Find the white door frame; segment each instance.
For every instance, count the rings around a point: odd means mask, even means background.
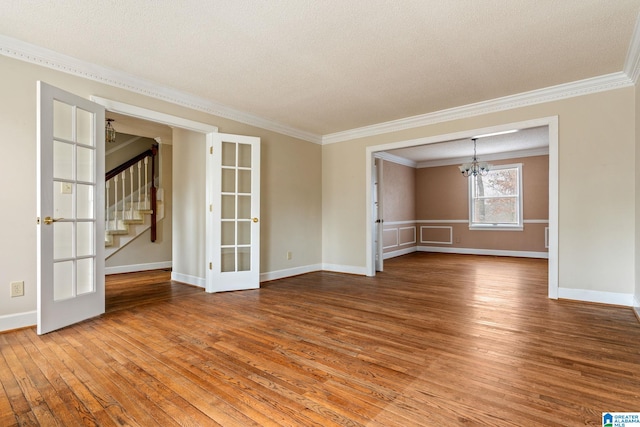
[[[207,149],[213,145],[214,134],[218,132],[218,127],[151,110],[124,103],[95,96],[91,96],[92,101],[105,107],[107,111],[154,122],[199,133],[206,135],[206,144],[202,147],[204,156]],[[206,193],[210,194],[212,190],[211,185],[212,180],[211,177],[214,172],[212,163],[207,155],[206,170]],[[205,233],[207,240],[210,240],[214,233],[211,223],[208,219],[205,222]],[[212,273],[210,269],[206,268],[205,287],[208,287],[212,280]],[[210,245],[206,245],[206,261],[211,260]]]
[[[384,252],[383,235],[384,223],[383,225],[384,202],[382,197],[383,167],[384,162],[381,158],[374,155],[372,166],[372,191],[377,194],[374,202],[372,193],[372,212],[373,230],[372,232],[375,236],[373,245],[374,255],[374,267],[375,271],[384,271]]]
[[[401,141],[379,145],[371,146],[366,148],[366,227],[366,276],[375,276],[375,259],[374,240],[372,234],[373,230],[372,195],[372,167],[375,153],[388,150],[435,143],[452,140],[470,138],[475,135],[503,131],[516,128],[521,129],[544,126],[548,126],[549,138],[549,235],[548,293],[548,297],[552,299],[558,299],[559,276],[558,270],[559,243],[558,162],[558,116],[551,116],[542,118],[452,133],[417,139]]]

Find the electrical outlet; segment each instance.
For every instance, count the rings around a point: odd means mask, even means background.
[[[24,281],[18,281],[14,282],[10,282],[10,291],[11,297],[15,297],[24,296]]]
[[[292,258],[292,252],[290,251],[289,250],[286,254],[286,258],[287,260],[291,260]]]

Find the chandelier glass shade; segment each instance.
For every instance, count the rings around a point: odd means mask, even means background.
[[[473,156],[471,162],[465,163],[459,166],[460,171],[464,177],[477,176],[477,175],[486,176],[492,167],[493,166],[486,162],[478,162],[476,154],[476,138],[472,138],[473,143],[474,147]]]
[[[116,132],[114,128],[111,123],[115,120],[113,119],[108,118],[106,119],[105,132],[105,142],[108,143],[112,143],[116,141]]]

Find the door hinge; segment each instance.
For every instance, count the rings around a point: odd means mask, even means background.
[[[210,262],[209,265],[209,269],[212,270],[212,262]]]
[[[210,154],[213,154],[213,147],[210,147]]]
[[[210,204],[210,212],[213,212],[213,206],[214,205]]]

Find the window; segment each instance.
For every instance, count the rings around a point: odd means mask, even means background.
[[[510,165],[494,165],[486,176],[472,176],[469,180],[470,211],[469,222],[470,229],[484,229],[523,230],[522,205],[522,164],[512,164]]]

